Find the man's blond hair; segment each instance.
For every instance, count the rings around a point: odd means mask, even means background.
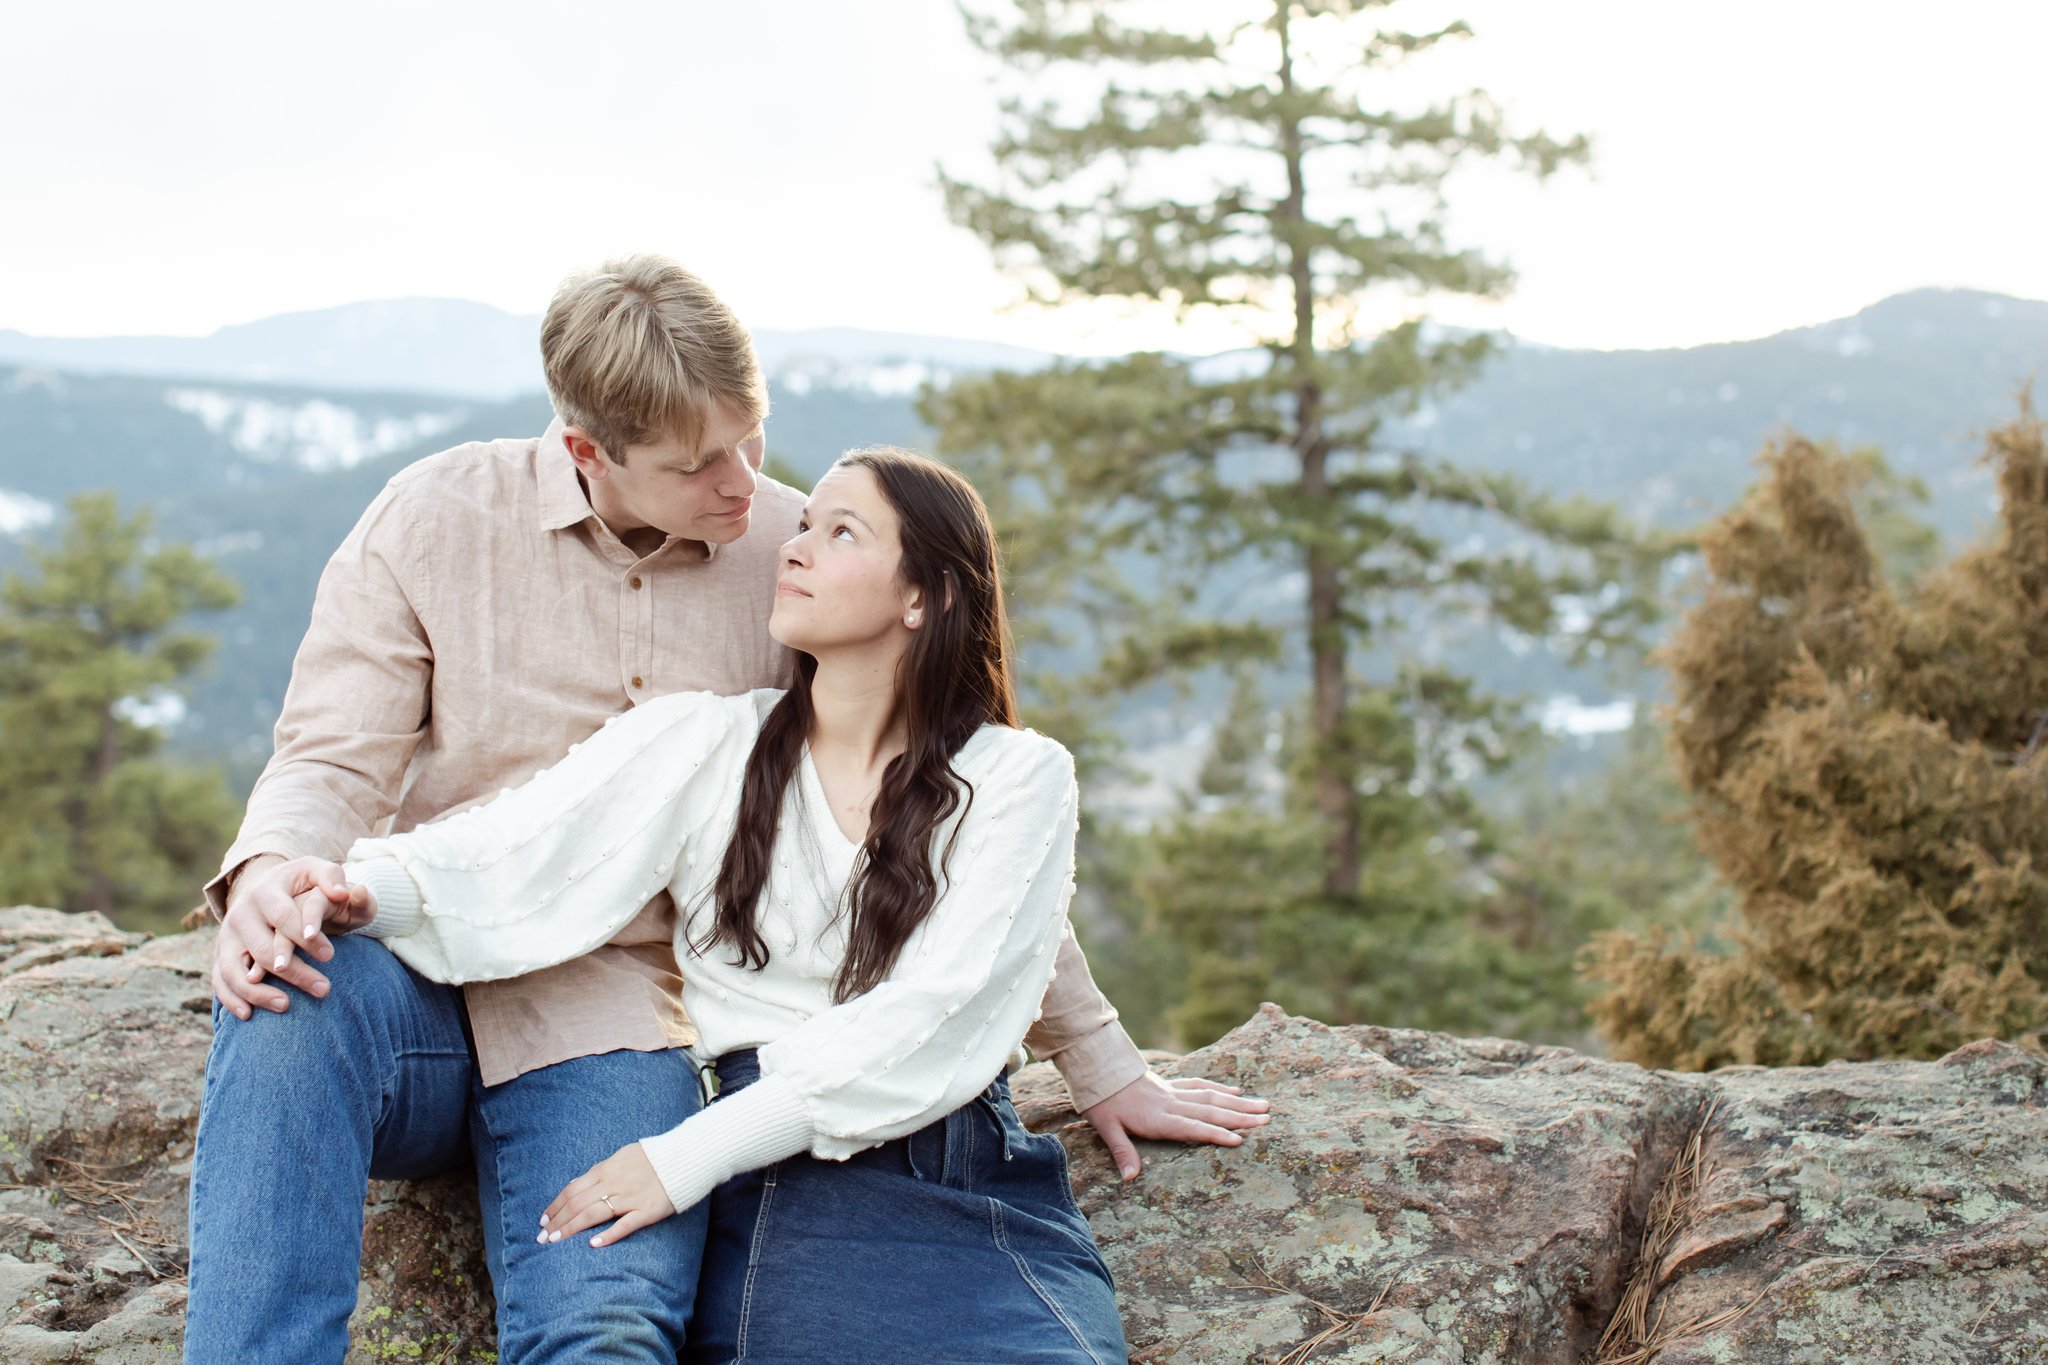
[[[573,273],[556,291],[541,325],[541,347],[546,381],[556,410],[566,423],[582,428],[614,462],[623,463],[628,447],[672,438],[692,447],[700,440],[716,405],[723,404],[752,424],[767,417],[768,396],[749,334],[730,310],[702,280],[664,256],[641,254],[610,260],[594,270]]]

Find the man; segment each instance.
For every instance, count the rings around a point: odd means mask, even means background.
[[[569,279],[543,319],[541,352],[557,419],[538,440],[475,442],[403,470],[371,505],[324,572],[265,771],[207,900],[222,918],[215,963],[216,1020],[193,1176],[188,1361],[340,1360],[357,1288],[363,1199],[370,1177],[416,1177],[474,1160],[498,1311],[500,1357],[511,1365],[573,1358],[674,1361],[684,1336],[703,1249],[704,1209],[688,1210],[613,1247],[536,1242],[537,1215],[566,1182],[630,1141],[674,1127],[701,1105],[671,945],[676,907],[662,896],[589,956],[510,980],[451,988],[419,978],[368,937],[348,937],[344,894],[308,871],[316,860],[339,860],[356,838],[436,820],[518,784],[630,706],[677,689],[735,692],[784,682],[790,659],[766,634],[780,545],[794,532],[802,495],[760,476],[767,398],[747,332],[702,282],[668,261],[642,255]],[[1069,938],[1031,1046],[1054,1061],[1129,1178],[1138,1167],[1131,1136],[1235,1143],[1264,1105],[1202,1082],[1165,1083],[1148,1072]]]

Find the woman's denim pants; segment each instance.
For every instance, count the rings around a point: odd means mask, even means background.
[[[1012,1105],[1006,1076],[999,1076],[979,1097],[936,1123],[840,1162],[798,1156],[727,1181],[713,1193],[704,1266],[686,1361],[920,1363],[1066,1362],[1101,1365],[1127,1360],[1112,1278],[1072,1197],[1063,1147],[1057,1138],[1025,1130]],[[719,1059],[720,1093],[732,1094],[760,1076],[755,1053],[743,1050]]]

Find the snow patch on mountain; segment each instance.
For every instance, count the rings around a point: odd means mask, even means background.
[[[233,448],[252,459],[268,463],[284,462],[314,472],[342,469],[416,445],[457,425],[467,414],[464,408],[419,412],[406,416],[368,416],[358,409],[321,399],[290,403],[202,388],[176,388],[165,391],[165,401],[171,408],[195,416],[212,432],[226,437]]]

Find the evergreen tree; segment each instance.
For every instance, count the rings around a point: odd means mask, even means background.
[[[155,546],[147,513],[124,519],[109,493],[75,497],[58,544],[28,551],[31,576],[9,574],[0,588],[0,903],[34,903],[72,910],[95,910],[145,927],[164,927],[191,903],[233,832],[236,808],[217,771],[176,768],[159,760],[163,729],[148,722],[147,706],[164,704],[212,651],[211,638],[172,627],[190,612],[222,610],[238,600],[234,584],[186,545]]]
[[[1481,91],[1409,110],[1374,102],[1390,71],[1469,30],[1462,24],[1416,33],[1378,26],[1390,0],[1239,0],[1235,24],[1204,29],[1175,15],[1216,15],[1229,6],[1173,9],[1121,0],[1022,0],[1001,18],[969,16],[973,40],[1051,93],[1009,101],[992,184],[941,175],[949,208],[1047,303],[1108,299],[1223,312],[1241,321],[1254,348],[1247,363],[1206,363],[1158,353],[957,381],[923,405],[941,446],[989,493],[1005,537],[1017,616],[1065,642],[1062,668],[1094,667],[1037,714],[1070,738],[1101,696],[1220,666],[1263,660],[1278,671],[1296,728],[1284,799],[1184,821],[1164,852],[1216,906],[1180,914],[1199,951],[1191,970],[1231,974],[1233,1011],[1281,944],[1257,954],[1222,929],[1261,896],[1273,925],[1342,925],[1344,942],[1367,940],[1400,878],[1366,891],[1366,855],[1455,815],[1457,778],[1504,762],[1511,709],[1442,669],[1414,666],[1369,678],[1363,660],[1404,654],[1403,632],[1430,615],[1476,611],[1536,638],[1571,632],[1582,649],[1627,637],[1650,613],[1637,584],[1653,556],[1606,507],[1548,499],[1509,479],[1401,447],[1396,423],[1475,373],[1491,343],[1410,321],[1369,335],[1362,318],[1374,300],[1448,293],[1498,296],[1511,281],[1505,266],[1451,244],[1444,222],[1444,179],[1467,162],[1503,162],[1541,178],[1587,155],[1584,139],[1514,134]],[[1326,1017],[1354,1017],[1356,1003],[1337,1002]]]
[[[1871,466],[1795,437],[1765,449],[1761,482],[1702,538],[1710,585],[1663,653],[1674,675],[1673,746],[1701,847],[1735,895],[1739,919],[1719,945],[1658,933],[1604,935],[1587,954],[1590,974],[1607,988],[1592,1007],[1617,1054],[1649,1064],[1702,1069],[1729,1063],[1804,1064],[1833,1058],[1930,1057],[1986,1035],[2040,1042],[2048,1020],[2048,451],[2041,422],[2026,403],[2016,421],[1990,435],[1986,455],[1999,488],[1998,528],[1984,540],[1904,586],[1894,584],[1857,514]]]

